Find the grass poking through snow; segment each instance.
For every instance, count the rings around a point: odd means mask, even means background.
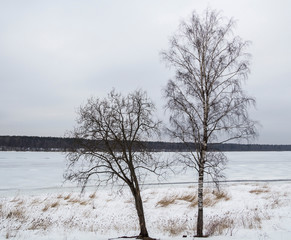
[[[183,201],[187,203],[189,203],[189,207],[193,208],[197,206],[198,205],[198,201],[197,194],[195,191],[189,191],[188,189],[188,191],[181,194],[178,194],[174,192],[170,193],[163,197],[156,203],[156,207],[168,207],[169,205],[176,204],[179,202]],[[226,192],[206,189],[204,192],[204,207],[208,207],[216,205],[219,201],[226,201],[230,200],[230,198]]]
[[[91,192],[86,194],[72,193],[50,194],[34,196],[20,196],[9,198],[0,198],[0,238],[21,238],[19,234],[23,232],[32,231],[36,234],[47,232],[53,229],[62,229],[66,231],[76,230],[86,232],[108,233],[112,232],[116,235],[138,232],[138,222],[133,199],[129,192],[124,191],[116,194],[105,191],[100,192]],[[265,221],[271,220],[277,209],[281,207],[287,207],[290,211],[290,183],[285,189],[280,194],[277,189],[262,185],[240,185],[237,190],[235,185],[230,189],[226,187],[224,191],[218,191],[208,188],[204,190],[205,224],[205,233],[209,235],[232,235],[241,229],[261,229]],[[197,203],[198,205],[196,188],[163,188],[149,189],[142,192],[148,228],[152,233],[160,233],[165,236],[172,236],[193,235],[196,229]],[[245,196],[251,201],[245,201]]]

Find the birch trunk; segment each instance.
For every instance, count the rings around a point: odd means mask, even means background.
[[[203,235],[203,194],[204,172],[204,164],[201,164],[203,165],[199,167],[199,171],[198,188],[198,208],[197,225],[197,235],[198,237],[202,237]]]

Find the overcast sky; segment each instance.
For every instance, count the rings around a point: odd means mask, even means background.
[[[181,20],[187,18],[193,10],[200,13],[208,7],[222,11],[224,16],[238,20],[235,34],[253,42],[249,50],[252,55],[251,73],[244,87],[250,95],[256,98],[257,104],[256,110],[251,110],[251,117],[260,122],[259,137],[256,143],[277,144],[291,144],[291,30],[291,1],[287,0],[215,0],[211,1],[199,0],[94,0],[88,1],[60,0],[0,0],[0,135],[57,136],[64,136],[65,130],[71,130],[75,124],[77,108],[91,96],[103,97],[113,88],[124,93],[140,88],[146,90],[157,105],[159,115],[163,116],[161,89],[172,75],[161,60],[159,54],[162,49],[167,49],[169,37],[175,32]]]

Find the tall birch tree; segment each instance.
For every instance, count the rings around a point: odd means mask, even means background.
[[[226,156],[220,152],[210,151],[209,144],[230,142],[255,137],[255,122],[249,118],[248,107],[255,104],[255,100],[247,95],[242,88],[243,81],[247,79],[249,73],[250,55],[245,51],[250,43],[233,34],[234,20],[223,18],[219,12],[207,9],[201,17],[195,11],[187,21],[182,21],[178,30],[171,39],[169,49],[161,53],[163,59],[170,68],[175,68],[175,79],[169,80],[164,90],[164,94],[167,101],[166,108],[170,113],[170,124],[169,131],[174,138],[186,143],[191,142],[196,145],[196,150],[191,152],[185,160],[186,165],[196,169],[198,173],[198,204],[197,227],[197,236],[203,236],[203,199],[204,177],[207,172],[215,178],[219,177],[222,166],[226,160]]]

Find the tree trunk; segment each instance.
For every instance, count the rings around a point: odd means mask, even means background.
[[[138,238],[142,238],[149,237],[148,232],[146,226],[145,218],[144,214],[143,203],[141,197],[140,191],[139,184],[132,161],[131,154],[130,155],[130,159],[129,166],[131,174],[131,177],[133,181],[129,186],[132,192],[133,196],[135,200],[135,205],[137,212],[139,220],[140,229],[140,233],[138,237]]]
[[[203,192],[204,174],[204,164],[201,164],[203,165],[199,167],[199,171],[198,188],[198,208],[197,225],[197,235],[198,237],[202,237],[203,235]]]
[[[203,199],[204,171],[204,166],[206,161],[206,157],[208,138],[208,122],[209,102],[209,97],[207,93],[206,94],[204,105],[204,110],[203,131],[203,139],[201,153],[199,161],[199,168],[198,175],[199,173],[198,180],[198,206],[197,227],[197,236],[202,238],[203,234]],[[206,85],[207,87],[207,82]]]
[[[148,232],[146,227],[146,223],[145,221],[143,205],[142,200],[140,195],[140,191],[139,188],[135,188],[131,189],[134,196],[135,202],[135,204],[139,220],[140,230],[139,238],[149,237]]]

